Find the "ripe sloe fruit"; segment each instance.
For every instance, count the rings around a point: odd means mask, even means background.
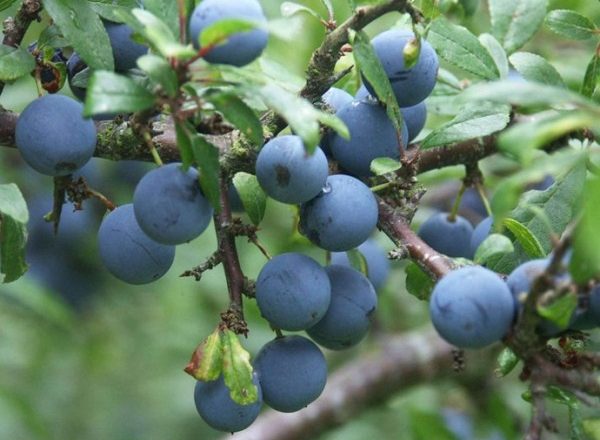
[[[266,24],[266,18],[258,1],[254,0],[204,0],[195,8],[190,19],[190,36],[195,47],[199,48],[199,37],[204,29],[216,22],[226,19],[241,19]],[[229,37],[225,43],[210,50],[204,58],[207,62],[214,64],[227,64],[240,67],[250,63],[260,56],[267,44],[268,34],[264,29],[254,29],[250,31],[236,34]]]
[[[237,404],[230,396],[230,392],[224,381],[223,376],[216,380],[207,382],[197,380],[194,391],[194,399],[197,411],[201,417],[208,425],[217,430],[233,433],[243,430],[252,424],[259,414],[262,404],[262,394],[261,387],[256,374],[253,375],[253,384],[257,387],[258,393],[258,398],[256,402],[246,405]]]
[[[327,364],[321,351],[313,342],[302,336],[295,335],[275,339],[264,345],[256,357],[254,364],[262,389],[264,402],[275,410],[283,412],[295,412],[306,406],[318,398],[325,386],[327,377]]]
[[[131,39],[133,29],[126,24],[116,23],[108,21],[104,21],[104,25],[108,35],[112,49],[115,67],[115,72],[124,72],[137,66],[137,59],[141,56],[147,53],[148,49],[147,47],[136,42]]]
[[[437,55],[431,45],[422,38],[421,49],[417,63],[412,68],[406,69],[403,52],[405,45],[415,37],[413,33],[407,30],[393,29],[384,32],[373,38],[372,43],[374,49],[389,79],[398,103],[402,107],[414,106],[429,96],[435,86],[439,63]],[[369,83],[365,81],[365,85],[369,92],[374,96],[374,91]]]
[[[133,203],[136,218],[140,226],[148,236],[160,243],[173,245],[187,242],[195,238],[203,232],[210,222],[213,212],[212,207],[202,194],[198,180],[198,171],[193,168],[183,171],[180,163],[172,163],[155,169],[146,174],[138,184],[134,193]]]
[[[376,100],[366,100],[362,101],[354,101],[340,109],[336,114],[346,125],[350,132],[350,139],[345,139],[334,133],[330,147],[333,156],[345,170],[354,175],[363,177],[371,175],[370,166],[373,159],[380,157],[389,157],[395,159],[399,159],[400,148],[396,131],[384,108]],[[408,144],[408,133],[405,122],[403,123],[402,136],[402,143],[405,148]]]
[[[367,264],[368,274],[368,278],[374,286],[376,290],[380,289],[386,282],[390,271],[390,262],[383,248],[373,239],[369,239],[360,245],[358,249],[365,259]],[[331,254],[331,264],[351,267],[347,254],[344,252],[335,252]]]
[[[460,216],[456,216],[456,218],[453,222],[449,220],[449,213],[445,212],[441,212],[433,215],[422,224],[418,231],[418,235],[429,245],[437,251],[451,257],[455,257],[472,258],[470,241],[473,233],[473,228],[469,221]]]
[[[507,284],[515,300],[515,306],[518,310],[521,308],[524,300],[531,289],[534,281],[538,277],[545,271],[549,263],[549,259],[535,259],[526,262],[520,265],[511,272],[506,281]]]
[[[73,80],[76,75],[88,67],[86,63],[80,57],[77,52],[73,52],[69,58],[66,64],[67,70],[67,78],[69,86],[74,96],[81,101],[85,101],[87,89],[82,87],[74,86],[73,84]]]
[[[261,186],[270,197],[283,203],[297,204],[305,202],[315,197],[324,186],[328,175],[328,162],[322,150],[318,146],[312,155],[308,154],[300,137],[295,135],[278,136],[266,143],[260,151],[256,163],[256,176]]]
[[[318,196],[302,205],[300,215],[300,230],[305,235],[315,244],[324,249],[332,251],[346,251],[358,246],[368,238],[376,226],[378,217],[378,209],[376,200],[370,189],[362,182],[350,176],[339,174],[328,177],[325,187]]]
[[[163,276],[169,269],[173,262],[175,254],[175,247],[157,243],[146,235],[140,228],[136,221],[132,203],[117,208],[105,217],[98,231],[98,243],[101,259],[108,270],[116,277],[130,284],[145,284],[156,280]]]
[[[274,327],[291,331],[304,330],[318,322],[326,313],[330,303],[331,293],[330,282],[326,272],[316,261],[309,257],[298,253],[286,253],[275,257],[265,264],[258,277],[256,284],[256,300],[262,316]]]
[[[514,305],[511,293],[505,282],[494,272],[479,266],[469,266],[460,268],[449,273],[438,281],[434,288],[430,301],[430,313],[433,324],[440,335],[448,342],[460,348],[481,348],[501,339],[509,331],[514,315]]]
[[[322,97],[323,102],[332,109],[334,113],[340,110],[344,106],[353,101],[353,96],[341,89],[332,86]],[[330,145],[335,135],[334,131],[329,130],[322,139],[320,147],[327,156],[331,156],[331,150]]]
[[[487,217],[479,223],[473,231],[470,243],[471,250],[471,254],[474,256],[478,248],[485,239],[487,238],[491,231],[493,223],[493,217]]]
[[[333,265],[326,268],[331,284],[331,303],[324,317],[315,325],[307,330],[307,334],[321,346],[334,350],[343,350],[358,344],[366,335],[370,327],[371,319],[377,305],[377,298],[374,287],[366,277],[356,270],[345,266]]]
[[[46,95],[31,102],[19,116],[16,127],[16,144],[24,160],[33,168],[40,173],[52,176],[62,176],[70,174],[82,167],[90,160],[94,153],[97,135],[95,126],[92,120],[84,119],[82,115],[83,107],[79,102],[63,95]]]
[[[412,142],[419,134],[425,125],[427,117],[427,108],[424,101],[413,106],[400,108],[402,115],[408,131],[408,143]],[[355,100],[376,100],[376,98],[372,97],[364,85],[362,85],[358,90],[355,96]]]

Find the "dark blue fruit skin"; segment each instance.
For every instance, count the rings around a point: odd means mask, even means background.
[[[515,309],[520,310],[526,297],[530,290],[535,279],[545,271],[549,263],[549,259],[535,259],[523,263],[513,270],[506,280],[506,282],[513,296],[515,303]]]
[[[242,201],[237,190],[233,184],[230,184],[228,188],[228,196],[230,207],[233,212],[242,213],[245,211]]]
[[[464,192],[459,205],[459,213],[470,219],[473,218],[477,219],[478,221],[489,215],[478,191],[474,188],[470,187]]]
[[[471,245],[471,239],[473,232],[473,228],[469,221],[462,217],[457,216],[454,222],[448,221],[449,213],[444,212],[435,214],[425,221],[420,227],[417,234],[430,246],[437,251],[451,257],[455,257],[472,258]]]
[[[390,270],[390,262],[384,249],[373,239],[369,239],[360,245],[358,249],[365,259],[367,264],[368,272],[368,278],[377,291],[384,285],[388,278]],[[351,267],[347,254],[344,252],[335,252],[331,254],[331,264]]]
[[[258,393],[258,400],[252,404],[246,405],[242,405],[237,403],[231,399],[229,390],[226,385],[222,375],[218,380],[207,382],[197,381],[194,390],[194,400],[198,413],[205,422],[214,429],[230,433],[242,431],[253,423],[260,411],[262,404],[262,394],[261,387],[256,373],[253,378],[253,384],[257,387]]]
[[[470,240],[471,254],[474,256],[478,248],[481,244],[489,235],[492,229],[493,221],[493,217],[487,217],[479,223],[475,228],[472,234],[471,241]]]
[[[133,32],[132,28],[125,24],[109,22],[105,20],[104,25],[109,38],[113,53],[115,68],[115,72],[124,72],[137,66],[137,59],[148,52],[148,47],[135,42],[130,38]]]
[[[66,64],[67,70],[67,78],[69,86],[74,96],[81,101],[85,101],[86,93],[87,89],[86,88],[74,86],[72,85],[73,79],[77,74],[83,70],[88,67],[86,63],[80,57],[77,52],[73,52],[69,58]]]
[[[408,143],[412,142],[422,130],[425,125],[427,117],[427,108],[424,101],[413,106],[400,108],[402,115],[408,131]],[[375,100],[363,84],[358,90],[355,96],[355,100]]]
[[[260,151],[256,163],[256,176],[261,186],[270,197],[283,203],[298,204],[303,203],[317,196],[325,184],[328,174],[328,165],[327,158],[318,146],[312,155],[308,155],[300,137],[295,135],[286,135],[277,137],[266,143]]]
[[[175,254],[175,247],[157,243],[146,235],[140,228],[136,221],[132,204],[127,204],[119,207],[105,217],[98,231],[98,243],[101,259],[108,270],[116,277],[130,284],[145,284],[156,280],[163,276],[169,269],[173,262]]]
[[[339,174],[328,177],[325,188],[318,196],[302,205],[300,213],[300,231],[316,245],[326,250],[339,252],[349,250],[360,245],[371,235],[377,223],[378,215],[378,209],[376,200],[370,189],[362,182],[350,176]]]
[[[275,257],[265,264],[256,281],[256,300],[262,316],[275,328],[292,331],[304,330],[318,322],[326,313],[330,303],[331,295],[331,288],[329,279],[326,272],[316,261],[309,257],[298,253],[285,253]]]
[[[479,266],[466,266],[453,271],[442,278],[435,286],[430,301],[430,313],[433,324],[440,335],[448,342],[460,348],[481,348],[499,340],[509,331],[514,315],[514,303],[511,293],[506,284],[496,273]]]
[[[172,163],[155,169],[146,174],[138,184],[134,193],[133,202],[136,218],[143,231],[154,240],[160,243],[176,245],[190,241],[200,235],[210,223],[213,213],[213,209],[200,190],[198,179],[198,172],[193,168],[189,168],[185,173],[181,168],[181,163]]]
[[[82,167],[92,158],[95,149],[97,136],[96,128],[92,120],[84,119],[82,115],[83,109],[82,104],[71,98],[61,95],[46,95],[31,102],[19,116],[16,127],[16,143],[23,158],[30,166],[40,173],[52,176],[62,176],[70,174]]]
[[[422,40],[420,55],[416,65],[409,69],[405,69],[403,52],[405,45],[414,38],[414,34],[406,30],[392,29],[376,36],[372,41],[372,45],[389,79],[398,103],[402,107],[408,107],[416,105],[429,96],[435,86],[439,64],[438,58],[432,46],[426,41]],[[369,83],[365,80],[365,85],[369,92],[374,96],[374,91]]]
[[[327,377],[327,364],[321,351],[313,342],[302,336],[295,335],[275,339],[264,345],[255,358],[254,364],[262,389],[264,402],[272,408],[281,412],[295,412],[306,406],[318,398],[325,386]]]
[[[307,330],[307,334],[315,341],[322,346],[334,350],[341,350],[349,348],[359,343],[366,335],[370,327],[372,316],[377,306],[377,297],[374,287],[366,277],[354,269],[345,266],[333,265],[326,268],[331,284],[331,302],[328,310],[324,317],[315,325]]]
[[[353,96],[341,89],[332,86],[322,97],[323,102],[335,112],[339,111],[344,106],[353,101]],[[330,145],[335,135],[333,131],[329,130],[324,136],[320,146],[326,156],[331,156],[331,150]]]
[[[266,24],[266,18],[258,1],[254,0],[204,0],[193,11],[190,21],[190,37],[195,48],[199,48],[199,37],[204,29],[215,22],[226,19],[241,19]],[[204,58],[208,62],[214,64],[227,64],[240,67],[250,63],[259,57],[267,45],[268,33],[262,29],[255,29],[251,31],[235,34],[228,38],[227,42],[212,49]]]
[[[401,108],[401,112],[408,131],[408,143],[412,142],[418,135],[421,131],[425,125],[427,117],[427,108],[425,102],[421,102],[413,106]]]
[[[389,157],[398,160],[400,149],[396,131],[384,108],[374,100],[364,100],[362,101],[354,101],[340,109],[336,114],[346,125],[350,132],[350,139],[345,139],[338,134],[334,134],[330,145],[332,155],[343,169],[356,176],[365,177],[371,175],[370,166],[373,159],[380,157]],[[403,146],[408,146],[408,131],[405,124],[403,124],[402,137]]]
[[[586,299],[586,307],[576,312],[576,318],[570,326],[571,329],[578,330],[590,330],[600,326],[600,286],[595,286],[591,291]]]

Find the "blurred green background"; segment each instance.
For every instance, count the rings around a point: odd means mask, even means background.
[[[196,414],[192,398],[194,381],[182,371],[196,345],[213,330],[228,302],[224,278],[220,267],[204,275],[200,283],[177,275],[203,261],[215,250],[216,242],[211,227],[196,241],[178,247],[175,265],[165,277],[152,285],[133,287],[112,278],[98,263],[95,234],[103,212],[97,201],[86,202],[83,212],[69,213],[57,238],[52,236],[51,226],[41,221],[41,215],[50,210],[51,179],[34,173],[23,164],[15,150],[0,148],[0,183],[16,182],[25,194],[32,214],[32,242],[29,251],[30,274],[17,282],[0,286],[0,439],[209,439],[221,436],[204,424]],[[519,398],[524,389],[513,374],[509,379],[495,380],[491,367],[480,377],[420,385],[355,418],[351,423],[324,435],[323,439],[411,439],[428,438],[416,425],[427,423],[427,414],[437,414],[444,406],[466,411],[475,421],[479,439],[498,429],[506,438],[517,437],[528,416],[528,406]],[[393,274],[380,295],[377,331],[399,332],[428,325],[427,306],[405,292],[403,264],[394,264]],[[324,36],[323,26],[306,14],[289,18],[290,41],[271,40],[263,62],[277,62],[296,75],[302,76],[311,53]],[[545,56],[575,88],[580,82],[594,47],[589,43],[568,43],[543,30],[524,49]],[[270,200],[265,221],[261,226],[260,239],[272,254],[293,250],[304,251],[324,263],[325,253],[314,248],[294,231],[294,210]],[[135,182],[151,166],[137,163],[118,164],[95,158],[82,172],[90,183],[118,203],[130,203]],[[0,105],[18,112],[37,95],[33,79],[27,77],[5,88]],[[245,301],[251,332],[244,345],[254,355],[273,335],[251,301]],[[242,266],[247,276],[255,278],[265,261],[256,248],[239,238]],[[582,0],[551,1],[551,8],[573,8],[600,22],[599,3]],[[478,33],[490,30],[485,1],[481,3],[474,17],[464,20],[457,11],[452,16]],[[372,349],[373,337],[347,353],[327,353],[332,369]],[[460,169],[428,174],[426,181],[434,187],[449,179],[456,184]],[[371,36],[395,23],[401,16],[393,13],[367,27]],[[280,0],[262,0],[267,16],[280,19]],[[348,1],[334,1],[338,22],[349,14]],[[26,37],[25,45],[33,41],[44,23],[33,25]],[[320,0],[298,1],[325,14]],[[389,251],[392,244],[381,235],[376,238]],[[14,13],[14,7],[0,14],[0,20]],[[432,209],[425,207],[418,215],[417,222]],[[431,117],[427,126],[432,127],[437,121]],[[496,165],[487,163],[486,170]]]

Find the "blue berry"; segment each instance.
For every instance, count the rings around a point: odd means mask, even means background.
[[[434,288],[430,301],[430,313],[433,324],[440,335],[448,342],[460,348],[481,348],[499,340],[506,335],[510,328],[514,315],[514,305],[511,293],[505,282],[495,273],[479,266],[468,266],[452,271],[438,281]]]
[[[148,237],[140,228],[135,219],[133,205],[129,204],[117,208],[105,217],[99,229],[98,236],[98,243],[101,259],[108,270],[116,277],[130,284],[145,284],[156,280],[163,276],[169,269],[173,262],[175,254],[175,248],[171,246],[160,244]]]
[[[471,254],[474,256],[478,248],[481,244],[489,235],[492,229],[493,221],[493,217],[487,217],[479,223],[473,231],[470,243],[471,250]]]
[[[352,177],[340,174],[329,176],[325,187],[319,195],[301,206],[300,221],[300,230],[314,243],[321,248],[332,251],[346,251],[358,246],[368,238],[376,226],[378,217],[378,209],[376,200],[370,189],[360,181]]]
[[[328,174],[328,162],[322,150],[318,146],[312,155],[307,154],[300,136],[287,135],[274,138],[265,144],[259,153],[256,163],[256,176],[261,186],[270,197],[281,202],[293,204],[303,203],[317,196],[325,184]]]
[[[115,72],[125,72],[130,69],[137,67],[137,59],[148,52],[147,47],[132,40],[131,36],[133,32],[132,28],[125,24],[110,22],[105,20],[104,25],[108,35],[112,49],[115,67]]]
[[[254,0],[204,0],[195,8],[190,19],[190,36],[195,47],[199,48],[199,37],[204,29],[216,22],[227,19],[242,19],[257,22],[262,25],[266,24],[266,18],[258,1]],[[226,43],[217,46],[208,52],[204,58],[207,62],[215,64],[227,64],[240,67],[250,63],[260,56],[267,44],[268,35],[265,30],[256,28],[250,31],[236,34],[229,37]]]
[[[325,386],[327,377],[327,365],[323,354],[315,344],[306,338],[295,335],[275,339],[266,344],[259,352],[255,359],[254,365],[258,375],[262,390],[264,402],[275,410],[283,412],[295,412],[306,406],[318,398]]]
[[[136,218],[140,226],[148,236],[160,243],[176,245],[187,242],[197,237],[206,229],[212,217],[213,209],[201,192],[198,180],[198,173],[193,167],[184,172],[180,163],[172,163],[155,169],[146,174],[138,184],[134,193],[134,206]]]
[[[256,373],[253,378],[253,384],[257,387],[258,395],[258,399],[256,402],[246,405],[239,404],[232,399],[230,395],[230,391],[226,385],[222,375],[218,380],[207,382],[197,381],[194,390],[194,398],[196,409],[204,421],[214,429],[231,433],[241,431],[251,425],[258,416],[262,405],[262,392]]]
[[[70,174],[82,167],[92,158],[95,149],[97,137],[96,129],[93,120],[83,119],[83,106],[74,99],[61,95],[46,95],[31,102],[20,115],[17,122],[15,137],[17,146],[24,160],[33,168],[40,173],[52,176],[62,176]]]
[[[473,229],[472,225],[464,217],[456,216],[454,221],[449,221],[449,213],[444,212],[435,214],[425,221],[418,230],[418,235],[430,246],[437,251],[451,257],[455,257],[472,258],[471,245],[470,245]]]
[[[326,313],[330,303],[331,291],[329,279],[324,269],[310,257],[296,253],[287,253],[276,256],[264,266],[259,275],[256,284],[256,300],[262,316],[273,326],[280,329],[293,331],[304,330],[319,321]]]
[[[331,303],[324,317],[316,324],[307,330],[307,334],[318,343],[324,347],[334,350],[343,350],[358,344],[366,335],[370,327],[371,321],[377,305],[377,298],[374,287],[368,279],[358,271],[344,266],[333,265],[326,268],[331,284]]]
[[[383,286],[389,277],[390,269],[390,262],[384,249],[373,239],[369,239],[360,245],[358,249],[365,259],[367,264],[368,278],[377,291]],[[335,252],[331,254],[331,265],[342,265],[347,267],[351,267],[347,254],[344,252]]]

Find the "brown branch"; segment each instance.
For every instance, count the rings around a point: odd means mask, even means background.
[[[221,262],[223,266],[229,293],[230,301],[229,310],[222,315],[223,320],[229,329],[239,334],[247,334],[248,329],[244,320],[242,296],[245,284],[245,278],[241,268],[235,241],[236,235],[231,231],[230,226],[232,223],[232,215],[228,197],[228,186],[226,178],[223,173],[220,178],[220,201],[221,207],[220,212],[216,213],[214,217],[215,231],[216,231]]]
[[[417,236],[417,235],[410,227],[409,223],[388,204],[383,199],[378,199],[379,211],[379,226],[396,245],[406,250],[408,256],[435,279],[442,277],[454,268],[452,261],[447,257],[439,253],[433,249]]]
[[[453,347],[442,341],[432,329],[425,332],[414,332],[390,337],[382,343],[377,351],[342,367],[331,375],[323,393],[314,403],[295,413],[282,413],[270,410],[261,415],[255,423],[245,430],[235,435],[236,440],[289,440],[312,439],[329,429],[347,422],[366,408],[385,401],[397,393],[417,384],[441,378],[453,374],[452,365],[453,361],[452,352]]]
[[[10,17],[5,20],[3,24],[3,30],[4,36],[2,44],[7,46],[18,47],[22,41],[29,26],[33,21],[38,19],[38,15],[42,8],[42,4],[41,0],[24,0],[16,13],[15,17]],[[2,92],[4,87],[4,83],[0,81],[0,95]]]

